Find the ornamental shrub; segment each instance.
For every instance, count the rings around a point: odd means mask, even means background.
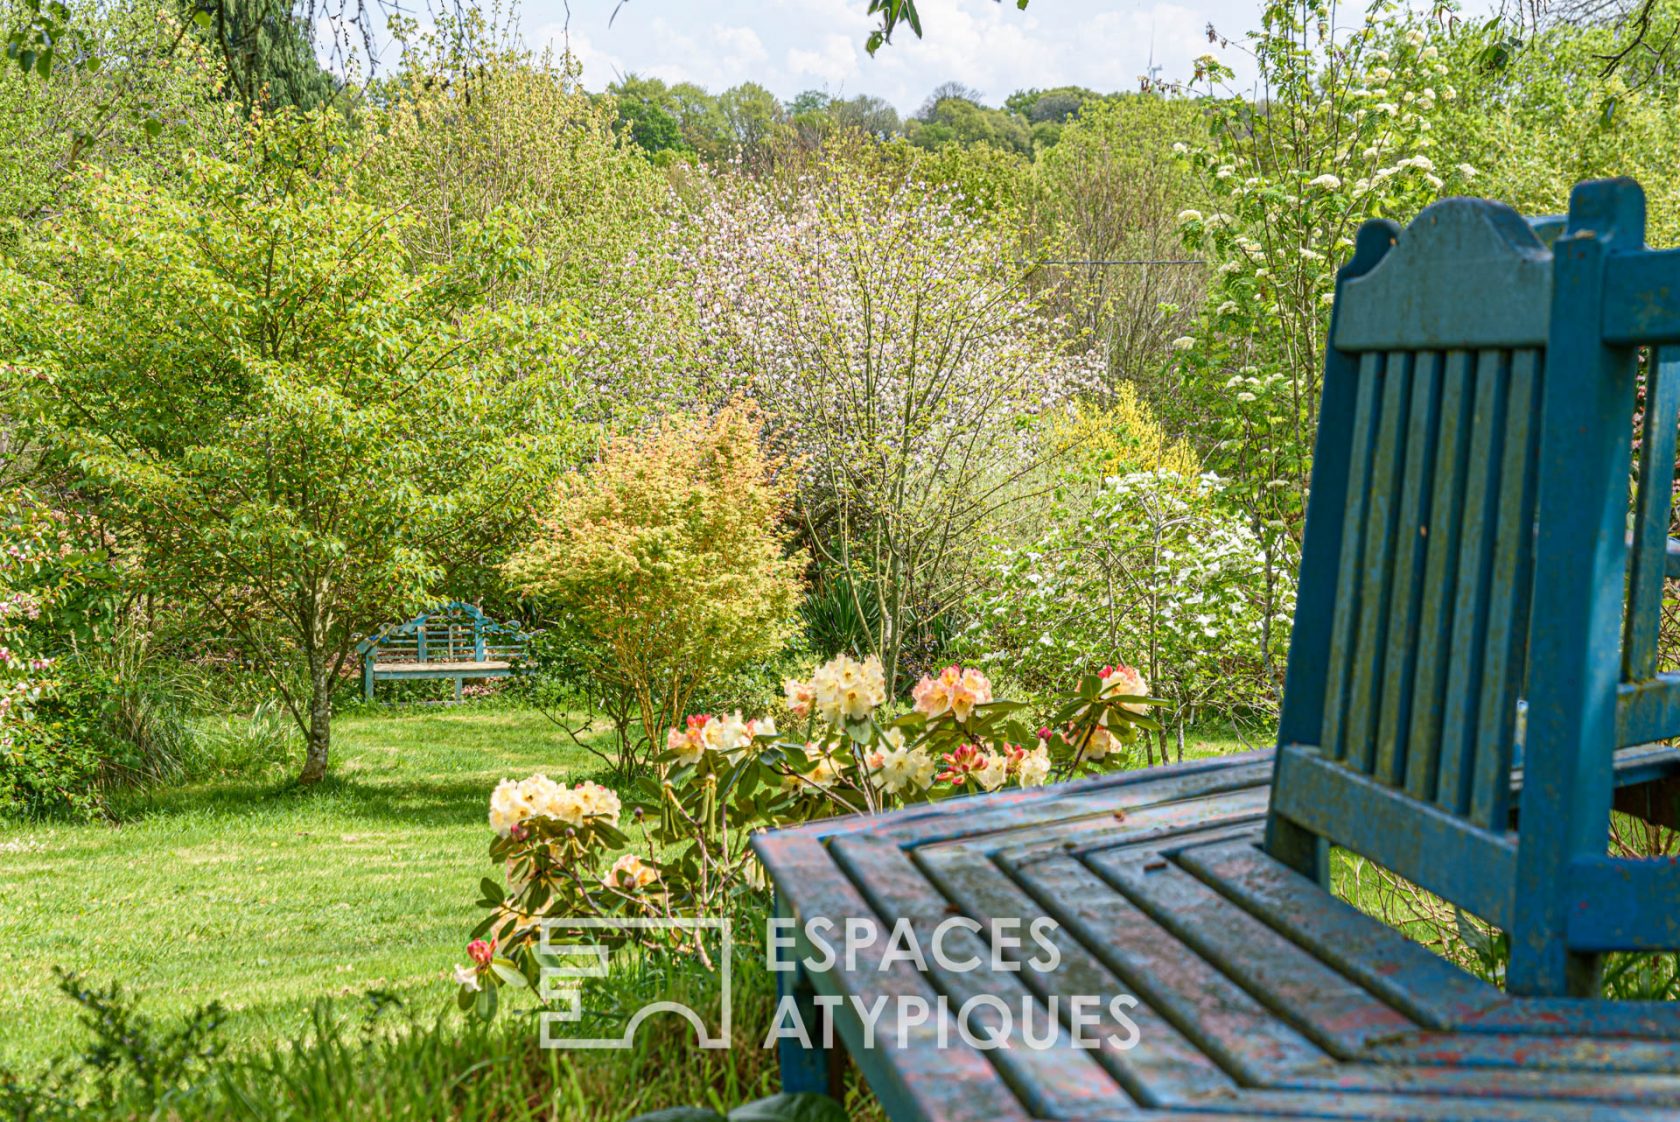
[[[503,876],[482,879],[479,906],[487,912],[472,934],[467,963],[455,968],[459,1006],[494,1017],[503,987],[535,988],[547,956],[540,945],[546,925],[551,943],[580,928],[567,922],[586,917],[723,915],[734,897],[766,888],[747,843],[754,832],[841,812],[876,811],[965,792],[1035,786],[1083,772],[1102,772],[1128,763],[1140,729],[1159,728],[1147,713],[1160,703],[1136,668],[1121,664],[1081,676],[1075,694],[1059,701],[1035,733],[1023,703],[994,698],[991,683],[980,670],[953,665],[916,683],[911,710],[894,716],[882,664],[873,654],[860,661],[843,654],[784,686],[790,728],[780,730],[773,719],[698,713],[669,729],[659,763],[665,768],[658,807],[637,807],[630,816],[644,837],[638,852],[624,852],[630,841],[619,829],[625,808],[615,791],[586,782],[569,788],[540,775],[500,783],[490,797],[491,859]],[[681,931],[646,932],[647,941],[691,953],[709,967],[706,949]]]
[[[1025,547],[1000,550],[994,561],[994,581],[972,606],[973,622],[960,638],[959,650],[990,669],[1006,669],[1034,693],[1047,691],[1091,657],[1116,659],[1127,651],[1171,707],[1164,712],[1169,725],[1184,725],[1204,714],[1237,715],[1271,711],[1281,687],[1281,671],[1294,604],[1293,583],[1269,587],[1265,553],[1255,532],[1221,503],[1222,482],[1215,477],[1154,470],[1107,477],[1091,496],[1064,499],[1043,535]]]
[[[78,691],[65,685],[65,662],[77,641],[92,638],[95,628],[110,618],[115,580],[95,530],[86,521],[55,509],[36,494],[20,488],[0,497],[0,814],[28,814],[64,811],[90,813],[101,807],[97,781],[103,760],[102,739],[87,706],[75,704]]]
[[[751,407],[734,402],[711,416],[696,414],[668,418],[646,433],[611,439],[596,462],[562,479],[539,517],[541,529],[504,567],[512,586],[535,600],[570,639],[568,661],[593,684],[594,697],[630,696],[636,728],[620,726],[620,771],[628,774],[645,766],[698,691],[744,666],[774,655],[792,635],[805,556],[790,547],[784,521],[791,498],[791,479],[761,447],[761,419]]]

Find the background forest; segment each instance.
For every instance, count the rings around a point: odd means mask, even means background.
[[[381,818],[440,816],[392,924],[472,885],[489,786],[504,768],[546,767],[650,791],[693,712],[798,715],[797,679],[838,656],[880,665],[883,707],[908,707],[917,681],[960,665],[1039,712],[1099,667],[1131,670],[1161,704],[1104,766],[1139,766],[1268,743],[1282,682],[1333,278],[1364,219],[1405,219],[1444,195],[1484,194],[1529,214],[1560,213],[1576,180],[1630,174],[1647,190],[1653,245],[1680,243],[1679,4],[1473,17],[1452,8],[1278,0],[1172,80],[1014,92],[999,106],[950,81],[907,118],[880,99],[807,91],[785,101],[751,81],[717,93],[630,74],[591,94],[573,58],[525,48],[504,11],[390,20],[397,61],[372,74],[321,65],[302,16],[250,6],[0,0],[8,59],[0,74],[0,684],[0,856],[0,924],[21,1037],[0,1026],[0,1068],[43,1064],[54,966],[104,969],[79,935],[30,943],[65,913],[32,879],[68,876],[64,847],[156,844],[163,855],[271,820],[285,837],[363,837],[374,793]],[[392,684],[364,703],[355,644],[381,628],[455,599],[533,632],[530,671],[441,716],[395,703],[445,700],[425,682]],[[551,1063],[488,1029],[358,1030],[317,1011],[306,1078],[276,1052],[236,1077],[257,1098],[292,1078],[332,1083],[333,1052],[415,1067],[406,1081],[435,1090],[489,1049],[514,1066]],[[145,1112],[164,1094],[207,1095],[214,1029],[191,1019],[165,1037],[141,1090],[112,1074],[141,1064],[130,1053],[50,1087],[0,1079],[0,1102]],[[618,1118],[649,1102],[587,1065],[542,1076],[579,1117]],[[234,1011],[248,1042],[282,1040],[325,985]],[[380,966],[379,993],[441,980],[450,945]],[[69,978],[95,1039],[131,1012],[112,992]],[[767,1069],[694,1075],[715,1099],[765,1087]],[[468,1083],[484,1117],[523,1117],[496,1085]],[[345,869],[364,859],[312,840],[293,857]],[[235,992],[217,968],[198,967],[194,999]],[[169,908],[136,929],[140,944],[182,929]],[[1250,53],[1259,86],[1235,89],[1228,61]],[[87,907],[126,896],[102,880],[75,890]],[[321,890],[364,910],[366,885],[345,880]],[[430,908],[451,933],[465,912]]]

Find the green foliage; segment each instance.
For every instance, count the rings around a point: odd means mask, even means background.
[[[79,1119],[91,1112],[111,1116],[166,1113],[174,1103],[203,1092],[216,1077],[215,1066],[225,1050],[219,1034],[226,1015],[219,1003],[210,1002],[173,1024],[161,1025],[138,1010],[135,1000],[115,982],[103,987],[87,982],[77,974],[55,969],[60,991],[80,1008],[80,1021],[91,1040],[83,1051],[39,1080],[27,1080],[0,1067],[0,1110],[18,1119]]]
[[[1634,50],[1607,74],[1607,63],[1629,46],[1631,31],[1611,24],[1574,25],[1561,21],[1525,38],[1505,19],[1465,25],[1441,50],[1457,98],[1441,104],[1435,131],[1443,165],[1465,163],[1479,170],[1472,189],[1507,202],[1525,214],[1565,213],[1570,188],[1579,180],[1628,174],[1638,180],[1647,194],[1647,241],[1657,247],[1680,245],[1680,188],[1668,172],[1680,157],[1680,132],[1671,109],[1680,87],[1660,51]],[[1680,6],[1667,0],[1641,7],[1650,20],[1646,43],[1672,43]]]
[[[872,648],[872,637],[880,632],[880,597],[863,578],[832,575],[820,571],[800,606],[800,614],[815,653],[825,660],[841,653],[862,659]]]
[[[764,86],[747,81],[719,94],[719,107],[728,125],[728,139],[738,152],[749,154],[767,141],[776,125],[783,119],[784,111],[776,99]]]
[[[1125,665],[1082,675],[1072,696],[1060,699],[1035,734],[1022,703],[994,699],[984,674],[954,666],[916,684],[914,709],[893,717],[880,661],[839,656],[785,687],[791,728],[779,730],[774,719],[698,714],[670,730],[660,762],[659,804],[633,812],[651,859],[622,851],[630,842],[619,830],[624,807],[617,793],[589,782],[568,787],[541,774],[500,782],[490,796],[490,861],[501,877],[482,879],[477,907],[485,911],[466,950],[473,964],[456,967],[457,1004],[486,1020],[496,1016],[504,991],[535,989],[555,958],[547,948],[559,932],[593,932],[570,921],[597,917],[718,916],[738,897],[764,888],[761,870],[747,847],[753,834],[833,813],[875,811],[968,790],[1041,785],[1051,777],[1109,770],[1126,758],[1121,746],[1160,726],[1146,714],[1163,701],[1148,696],[1145,680]],[[711,968],[701,931],[659,927],[633,937],[658,950],[687,952]]]
[[[782,522],[791,496],[791,482],[760,447],[761,417],[733,404],[710,416],[671,417],[644,435],[610,440],[596,464],[561,480],[542,516],[542,529],[505,566],[512,585],[537,601],[575,643],[597,697],[634,697],[641,735],[620,745],[620,769],[633,774],[663,744],[665,730],[680,719],[696,692],[754,661],[774,655],[789,638],[803,557],[790,551]]]
[[[906,126],[907,139],[917,147],[938,148],[951,144],[970,145],[982,144],[1023,155],[1030,155],[1033,150],[1032,132],[1026,118],[1008,111],[983,107],[965,98],[952,96],[939,99],[925,116],[911,119]]]
[[[77,992],[97,999],[100,1012],[83,1011],[134,1030],[108,1046],[123,1059],[104,1071],[89,1062],[96,1045],[65,1047],[49,1071],[0,1073],[0,1115],[38,1122],[129,1122],[141,1116],[215,1122],[238,1116],[256,1122],[421,1120],[447,1116],[465,1122],[536,1122],[559,1117],[580,1122],[617,1122],[659,1104],[684,1100],[787,1110],[803,1122],[826,1118],[777,1091],[774,1052],[761,1047],[775,1002],[775,978],[765,968],[762,913],[739,913],[732,980],[737,1003],[730,1049],[700,1049],[686,1020],[655,1017],[639,1027],[628,1050],[559,1052],[541,1047],[540,1034],[527,1017],[510,1017],[491,1024],[439,1011],[424,996],[409,998],[377,985],[349,988],[335,999],[317,999],[276,1027],[272,1038],[239,1048],[230,1023],[218,1023],[213,1009],[168,1016],[150,1015],[130,992],[77,983]],[[718,1007],[718,975],[694,969],[692,960],[678,954],[615,955],[610,975],[586,982],[584,1014],[589,1031],[617,1035],[636,1011],[653,1000],[676,1000],[698,1010]],[[185,1038],[193,1046],[176,1080],[158,1080],[159,1094],[147,1074]],[[878,1110],[854,1073],[851,1117],[878,1119]]]
[[[1017,91],[1005,99],[1004,109],[1023,117],[1031,124],[1065,124],[1081,114],[1088,105],[1106,100],[1109,96],[1078,86],[1064,86],[1044,90],[1036,89]]]
[[[87,175],[75,206],[50,225],[19,266],[0,273],[6,308],[0,325],[35,393],[38,422],[83,473],[133,547],[155,589],[198,603],[268,676],[308,741],[303,780],[319,780],[328,760],[331,689],[355,642],[390,617],[419,605],[439,578],[444,556],[494,534],[547,476],[566,426],[560,349],[572,327],[565,309],[498,306],[490,293],[532,267],[533,257],[504,222],[489,219],[464,232],[452,262],[415,267],[400,233],[412,219],[380,208],[355,190],[366,134],[353,133],[337,116],[288,112],[257,120],[224,154],[189,153],[180,178],[156,183],[122,171]]]
[[[15,247],[25,225],[59,206],[68,181],[87,162],[122,168],[164,168],[177,161],[183,148],[193,144],[215,144],[232,123],[213,91],[223,74],[215,58],[195,43],[179,44],[180,25],[153,7],[135,4],[98,5],[90,3],[30,5],[16,2],[0,4],[0,27],[22,34],[20,22],[32,18],[37,7],[58,22],[52,36],[60,51],[37,55],[28,73],[14,65],[0,66],[0,148],[9,156],[0,166],[0,250]],[[52,67],[52,79],[44,81],[37,71],[44,61]]]
[[[1071,485],[1050,515],[1050,529],[1034,542],[1000,552],[994,583],[971,609],[975,622],[957,647],[991,667],[1006,668],[1036,693],[1046,694],[1074,668],[1095,659],[1135,661],[1159,694],[1172,702],[1166,717],[1181,728],[1209,716],[1246,718],[1275,708],[1294,604],[1293,588],[1267,589],[1266,555],[1256,535],[1221,500],[1222,485],[1216,479],[1154,469]]]
[[[1388,6],[1372,7],[1358,33],[1344,40],[1329,36],[1327,0],[1272,5],[1254,42],[1268,96],[1264,112],[1240,96],[1214,101],[1209,147],[1188,149],[1186,159],[1202,175],[1210,210],[1189,209],[1180,215],[1187,247],[1213,256],[1221,265],[1209,291],[1203,330],[1174,342],[1184,354],[1180,375],[1203,382],[1198,404],[1221,449],[1212,466],[1231,477],[1231,498],[1252,511],[1256,524],[1274,533],[1295,532],[1304,513],[1325,338],[1336,269],[1351,249],[1358,224],[1371,217],[1407,218],[1454,183],[1467,182],[1475,169],[1442,167],[1430,155],[1437,145],[1430,117],[1454,91],[1433,88],[1447,74],[1430,27]]]
[[[321,65],[315,50],[311,23],[291,0],[185,0],[181,20],[189,22],[209,50],[220,53],[229,80],[224,90],[246,106],[260,104],[270,107],[290,106],[306,110],[319,107],[339,96],[343,83]]]
[[[388,209],[408,215],[396,233],[415,260],[448,270],[479,252],[473,242],[487,226],[509,233],[526,249],[522,267],[493,278],[489,298],[532,309],[533,316],[557,310],[576,326],[552,340],[574,385],[588,389],[572,402],[583,419],[605,424],[631,424],[663,405],[645,391],[652,378],[645,310],[672,289],[666,248],[674,201],[666,177],[617,133],[613,107],[581,90],[576,60],[505,44],[484,20],[474,17],[421,34],[414,27],[401,27],[402,58],[396,73],[381,89],[380,107],[361,123],[380,137],[369,149],[357,189]],[[473,600],[507,594],[497,570],[509,545],[528,531],[526,505],[508,503],[508,525],[478,554],[452,551],[449,592]]]
[[[90,522],[54,509],[30,491],[16,491],[0,497],[0,814],[34,814],[66,810],[90,814],[102,805],[94,783],[106,759],[105,744],[83,698],[85,674],[69,674],[77,645],[94,645],[108,628],[115,605],[118,582],[100,534]]]
[[[869,0],[868,14],[880,16],[879,24],[866,39],[866,49],[873,56],[881,46],[891,42],[892,35],[901,22],[908,25],[918,39],[922,37],[923,31],[915,0]],[[1015,0],[1016,8],[1025,11],[1030,0]]]
[[[628,129],[631,138],[640,148],[651,154],[688,149],[676,119],[657,106],[635,99],[621,98],[618,107],[620,123]]]
[[[1192,100],[1146,94],[1118,96],[1087,104],[1077,119],[1061,127],[1055,147],[1039,152],[1030,183],[1035,235],[1041,260],[1071,263],[1045,265],[1043,275],[1054,307],[1083,334],[1103,362],[1109,386],[1136,385],[1147,401],[1170,417],[1184,414],[1189,386],[1169,372],[1170,342],[1183,334],[1204,294],[1208,266],[1188,262],[1179,238],[1177,214],[1198,201],[1203,191],[1195,176],[1172,155],[1174,144],[1198,144],[1207,138],[1203,108]]]

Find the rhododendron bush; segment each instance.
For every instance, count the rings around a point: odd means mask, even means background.
[[[1161,703],[1137,668],[1115,664],[1086,675],[1037,729],[1027,720],[1025,703],[996,699],[988,677],[976,668],[952,665],[914,685],[910,709],[894,714],[881,661],[840,655],[784,686],[791,727],[736,713],[691,715],[667,733],[658,805],[633,808],[628,826],[642,837],[632,848],[619,795],[590,782],[568,787],[541,775],[499,783],[489,798],[490,856],[502,875],[481,882],[484,916],[456,976],[460,1005],[493,1016],[498,988],[534,986],[547,957],[540,947],[542,923],[549,920],[553,939],[564,939],[569,919],[605,917],[719,915],[740,893],[763,891],[766,885],[747,844],[755,832],[843,812],[878,811],[958,794],[1041,785],[1055,778],[1108,770],[1129,762],[1140,731],[1160,728],[1148,713]],[[706,949],[684,932],[660,931],[646,937],[703,956]]]

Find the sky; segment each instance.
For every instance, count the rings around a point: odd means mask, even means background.
[[[715,93],[745,81],[756,81],[784,100],[810,88],[845,97],[868,94],[884,98],[904,113],[915,111],[935,85],[955,80],[980,90],[994,106],[1017,89],[1079,84],[1099,91],[1135,90],[1153,60],[1162,81],[1188,80],[1195,57],[1211,51],[1244,78],[1252,73],[1237,45],[1259,16],[1260,0],[1033,0],[1024,12],[1011,0],[918,0],[925,39],[918,41],[906,26],[872,59],[863,47],[873,23],[866,0],[623,0],[570,0],[569,28],[566,0],[522,0],[521,26],[532,47],[568,43],[583,65],[585,87],[596,91],[624,73],[693,82]],[[1210,44],[1205,31],[1209,23],[1233,42],[1229,49]]]

